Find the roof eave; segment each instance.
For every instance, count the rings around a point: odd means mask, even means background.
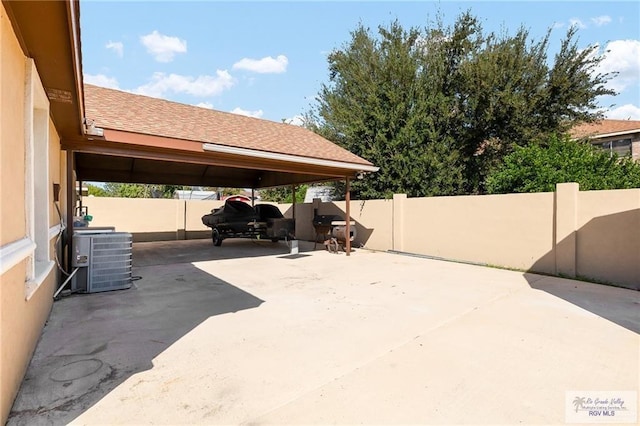
[[[265,151],[208,143],[203,143],[202,147],[204,151],[243,156],[268,160],[272,160],[314,166],[319,166],[337,168],[358,172],[377,172],[379,167],[374,166],[370,163],[355,163],[326,159],[314,158],[282,153]]]
[[[82,83],[82,75],[79,0],[53,1],[12,1],[2,0],[24,55],[33,59],[50,102],[50,113],[61,138],[77,138],[83,136],[84,102]]]

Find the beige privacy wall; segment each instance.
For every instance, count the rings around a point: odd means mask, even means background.
[[[94,217],[89,226],[94,227],[113,226],[118,231],[133,233],[134,241],[151,241],[196,238],[205,238],[209,236],[208,228],[202,224],[201,217],[209,212],[214,208],[221,206],[223,202],[214,200],[210,201],[196,200],[121,198],[95,197],[83,197],[83,205],[87,206],[89,215]]]
[[[401,214],[403,215],[402,238],[397,243],[396,250],[426,254],[447,259],[461,260],[528,270],[532,268],[542,272],[554,272],[554,252],[553,216],[554,193],[442,197],[406,199]]]
[[[600,191],[579,192],[578,197],[576,252],[576,266],[578,275],[616,283],[629,284],[630,288],[640,289],[640,189],[626,190]]]
[[[379,250],[392,250],[451,260],[477,263],[509,268],[603,281],[640,289],[640,189],[580,192],[577,183],[558,184],[556,192],[527,194],[413,198],[400,194],[388,200],[351,201],[351,218],[356,222],[357,236],[353,246]],[[135,241],[172,239],[209,238],[210,232],[201,222],[201,216],[221,205],[222,201],[204,201],[98,198],[85,197],[84,201],[94,219],[91,226],[116,226],[116,230],[133,232]],[[346,209],[345,201],[325,203],[315,202],[295,205],[297,239],[313,241],[316,237],[311,218],[316,214],[344,216]],[[294,205],[284,204],[278,206],[286,217],[294,217]]]

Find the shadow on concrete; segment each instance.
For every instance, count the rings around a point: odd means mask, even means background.
[[[138,243],[133,243],[133,260],[134,266],[147,266],[229,259],[247,258],[274,255],[285,255],[290,254],[289,243],[284,241],[274,242],[263,240],[256,240],[240,238],[236,239],[225,239],[220,247],[215,247],[209,239],[161,241]],[[303,252],[312,249],[304,244],[299,244],[299,251]]]
[[[188,263],[177,264],[170,262],[162,265],[134,268],[134,275],[142,276],[131,289],[101,293],[71,296],[54,303],[51,315],[39,342],[8,420],[8,425],[68,424],[133,375],[153,368],[153,359],[210,317],[260,307],[262,300]]]
[[[640,210],[635,209],[614,214],[595,217],[577,230],[574,234],[562,240],[550,251],[539,259],[524,276],[532,288],[544,291],[611,321],[640,335],[640,291],[640,256],[640,240],[631,236],[640,229]],[[535,272],[557,274],[556,254],[575,251],[575,271],[577,277],[594,283],[550,276],[535,275]]]
[[[560,298],[590,312],[615,323],[631,331],[640,334],[640,292],[628,289],[554,277],[525,273],[524,276],[531,288],[541,290]]]

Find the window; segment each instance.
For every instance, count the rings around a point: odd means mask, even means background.
[[[627,139],[621,139],[604,142],[600,145],[601,148],[606,150],[610,152],[610,155],[616,154],[619,156],[631,156],[631,138]]]
[[[35,245],[35,249],[29,258],[26,280],[26,295],[28,299],[50,272],[53,266],[50,255],[49,220],[49,102],[32,59],[26,58],[25,104],[25,204],[27,236]]]

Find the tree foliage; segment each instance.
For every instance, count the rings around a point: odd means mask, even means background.
[[[594,55],[596,45],[582,50],[577,47],[575,28],[568,31],[552,64],[548,65],[549,32],[542,40],[532,41],[527,30],[521,27],[515,35],[490,33],[485,34],[478,19],[468,12],[460,15],[452,27],[438,22],[424,29],[405,29],[396,21],[386,27],[380,26],[376,34],[361,25],[352,32],[350,41],[329,55],[329,82],[323,85],[317,99],[319,103],[305,116],[308,127],[380,167],[378,172],[353,184],[354,196],[361,198],[389,197],[394,193],[406,193],[412,196],[447,195],[484,192],[485,178],[517,146],[524,146],[536,138],[565,130],[576,122],[594,120],[600,116],[593,112],[596,96],[614,93],[604,86],[609,76],[594,73],[600,58]]]
[[[261,200],[266,201],[281,203],[292,203],[293,195],[290,187],[275,187],[277,188],[262,189],[260,192]],[[305,198],[306,191],[308,186],[306,185],[301,185],[296,187],[295,195],[296,197],[296,203],[303,203]]]
[[[504,163],[487,177],[487,188],[489,193],[532,192],[553,192],[557,183],[577,182],[582,190],[597,190],[635,188],[640,187],[640,164],[627,157],[618,157],[617,155],[593,146],[586,141],[575,141],[566,136],[557,136],[553,135],[545,143],[529,145],[525,147],[516,147],[515,151],[505,157]]]
[[[103,197],[107,196],[107,194],[106,190],[99,186],[91,184],[86,184],[87,190],[88,195],[91,196]]]
[[[104,185],[105,196],[113,197],[132,198],[173,198],[174,192],[177,190],[185,188],[183,186],[167,185],[137,184],[133,183],[117,183],[109,182]]]

